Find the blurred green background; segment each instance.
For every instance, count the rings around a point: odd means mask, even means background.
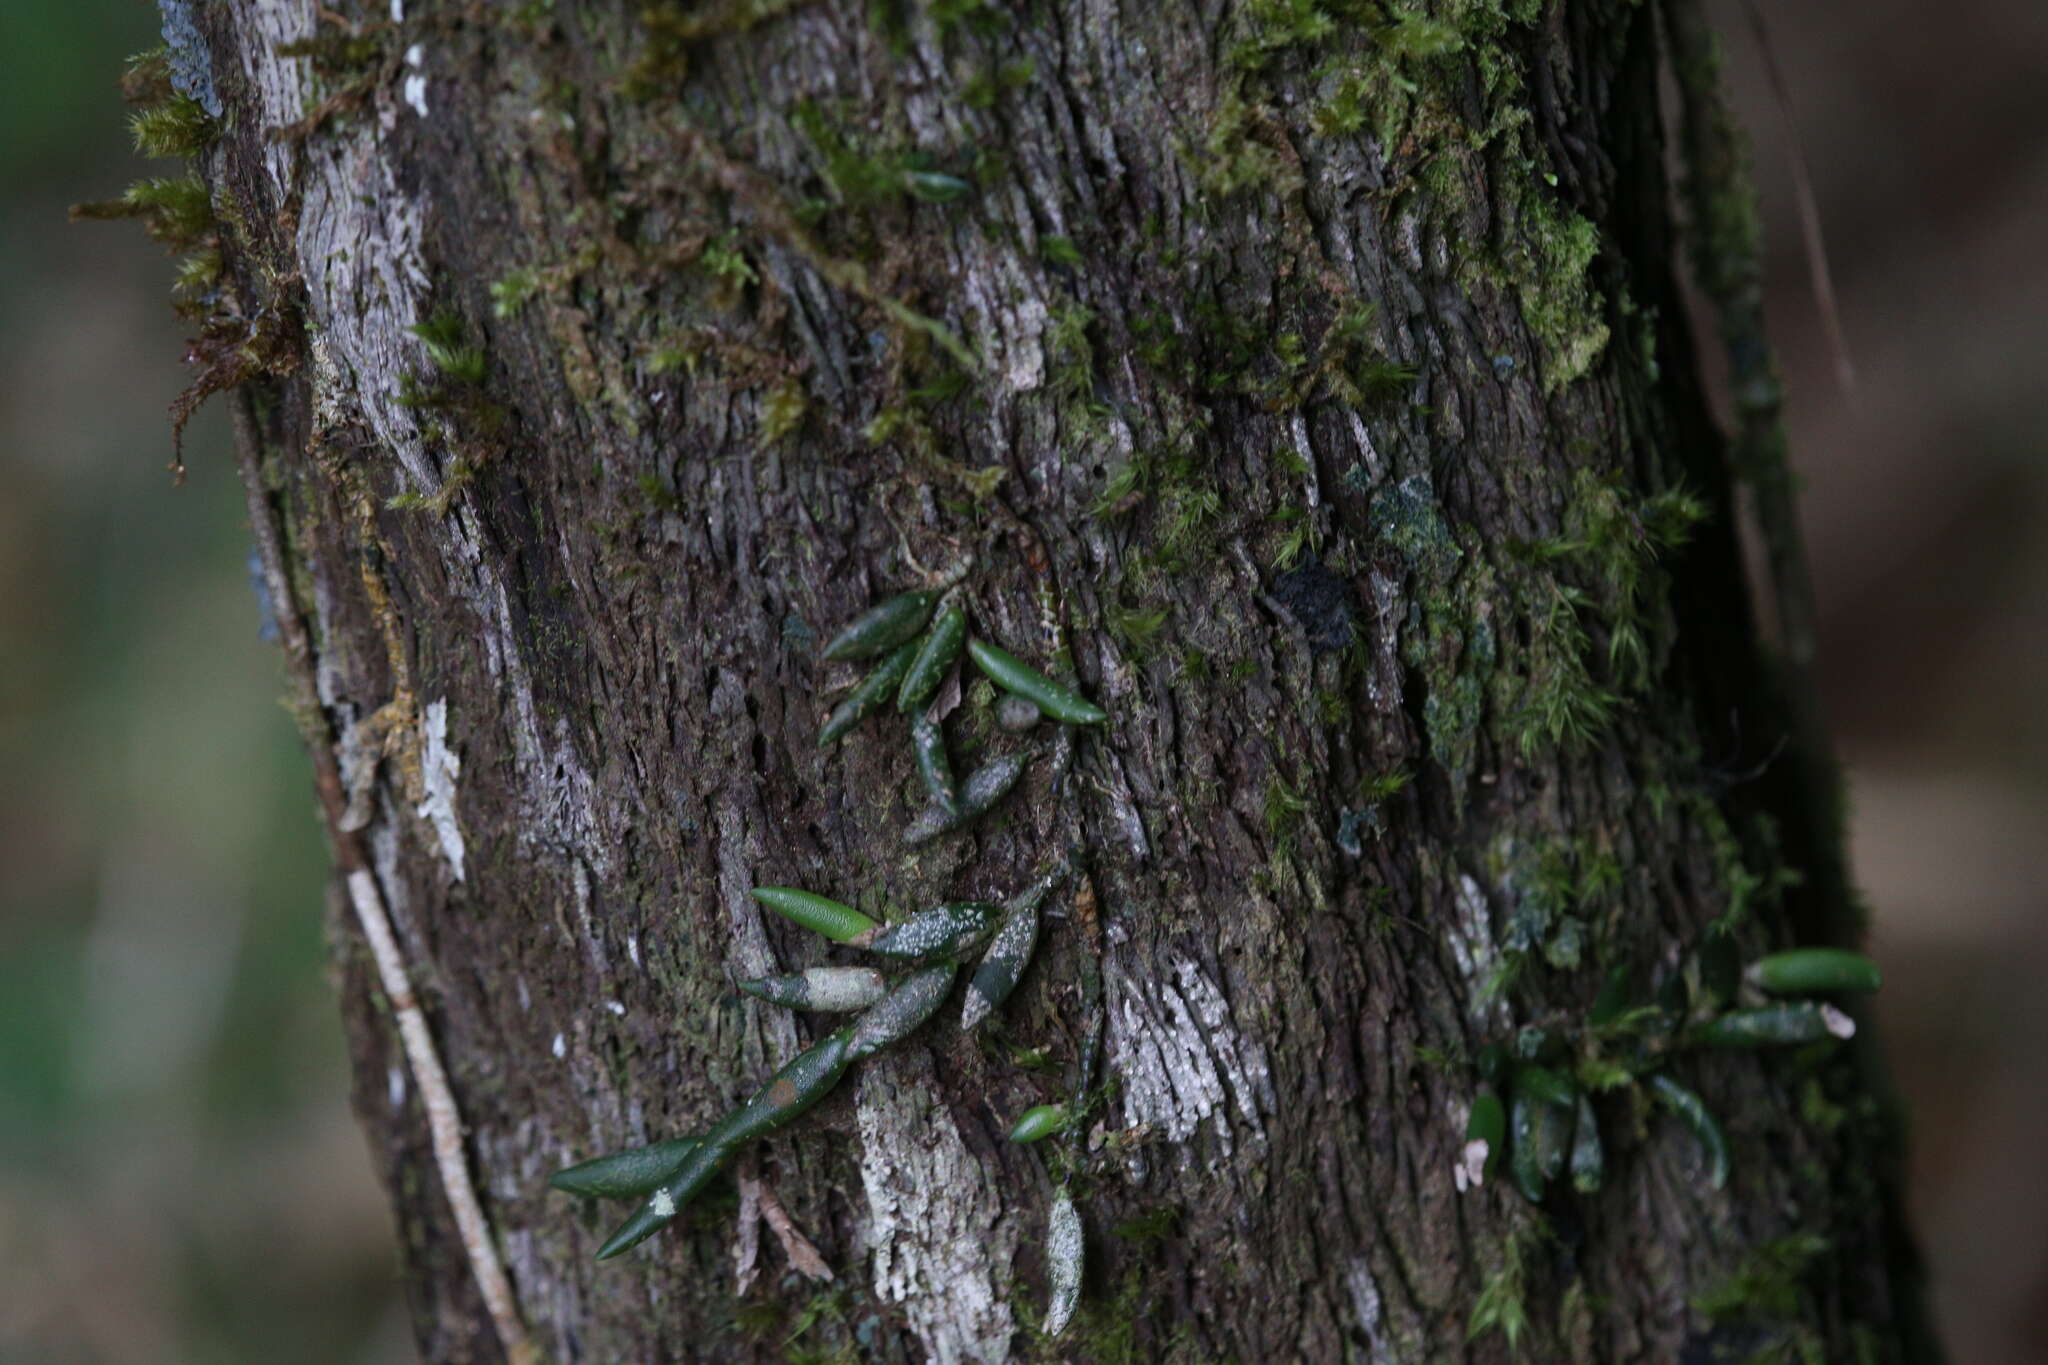
[[[171,488],[166,406],[182,385],[182,329],[166,305],[171,263],[133,224],[66,224],[67,203],[111,196],[151,167],[131,154],[114,82],[124,55],[155,44],[155,9],[141,0],[10,0],[0,5],[2,233],[15,254],[0,293],[0,1362],[396,1362],[413,1358],[381,1198],[346,1103],[345,1063],[322,944],[325,857],[273,647],[258,640],[242,505],[218,412],[189,431],[190,482]],[[2048,383],[2048,100],[2048,6],[1951,0],[1937,25],[1908,0],[1770,9],[1828,232],[1860,386],[1841,393],[1809,293],[1783,145],[1787,124],[1764,84],[1741,8],[1720,13],[1770,228],[1771,316],[1791,384],[1793,437],[1824,616],[1824,687],[1852,780],[1854,851],[1890,983],[1879,1000],[1888,1044],[1915,1117],[1914,1199],[1955,1360],[1970,1365],[2035,1363],[2048,1336],[2048,1076],[2048,920]]]
[[[183,384],[183,329],[166,304],[172,261],[132,223],[67,224],[68,202],[113,197],[134,177],[172,171],[133,156],[115,83],[125,55],[157,44],[155,6],[135,0],[9,0],[0,6],[1,236],[13,259],[0,281],[0,1362],[387,1362],[413,1359],[385,1212],[347,1102],[346,1062],[323,950],[324,852],[274,647],[261,642],[246,566],[246,520],[219,413],[206,413],[189,431],[190,481],[172,489],[165,407]]]

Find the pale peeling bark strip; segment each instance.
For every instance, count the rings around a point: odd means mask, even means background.
[[[526,1365],[537,1360],[469,1176],[463,1144],[461,1119],[425,1017],[414,996],[404,961],[389,926],[375,879],[366,868],[348,874],[350,898],[376,962],[382,987],[398,1023],[402,1042],[427,1117],[437,1166],[479,1289],[511,1365]]]
[[[1016,1320],[1000,1289],[1017,1246],[1016,1218],[1006,1217],[1000,1188],[967,1147],[945,1104],[935,1095],[931,1064],[926,1056],[890,1053],[870,1063],[861,1085],[857,1113],[862,1146],[861,1175],[867,1202],[867,1244],[872,1257],[872,1287],[880,1300],[901,1304],[912,1331],[934,1365],[1008,1361]]]

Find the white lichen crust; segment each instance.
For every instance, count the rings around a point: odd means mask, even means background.
[[[1044,1333],[1049,1337],[1059,1336],[1069,1324],[1078,1305],[1085,1257],[1085,1240],[1078,1212],[1067,1187],[1062,1186],[1055,1197],[1049,1218],[1046,1247],[1048,1282],[1048,1300],[1043,1326]]]
[[[871,1062],[863,1076],[857,1107],[867,1211],[866,1243],[872,1259],[872,1287],[879,1299],[898,1304],[932,1365],[1009,1361],[1016,1321],[999,1288],[1017,1249],[1017,1219],[1007,1218],[997,1184],[968,1149],[948,1109],[936,1098],[930,1058],[920,1049],[885,1054]]]

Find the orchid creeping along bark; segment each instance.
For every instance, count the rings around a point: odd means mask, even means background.
[[[912,743],[918,769],[934,808],[952,819],[960,815],[959,795],[940,726],[928,716],[920,712],[911,718]]]
[[[862,1011],[856,1020],[802,1051],[747,1101],[702,1134],[602,1156],[559,1171],[549,1181],[557,1189],[588,1196],[645,1198],[598,1250],[599,1260],[620,1255],[669,1223],[741,1146],[782,1126],[827,1095],[854,1063],[904,1040],[929,1020],[952,992],[964,957],[988,945],[973,974],[960,1022],[970,1032],[1008,999],[1037,947],[1042,901],[1076,867],[1073,850],[1003,906],[965,899],[937,905],[885,926],[842,902],[788,885],[752,888],[755,900],[832,941],[873,954],[904,972],[893,981],[873,967],[826,965],[738,982],[742,993],[795,1010]],[[950,600],[931,622],[937,592],[921,591],[893,596],[853,620],[822,651],[826,660],[881,659],[831,713],[818,736],[821,747],[837,741],[891,698],[909,715],[914,754],[932,803],[905,835],[912,847],[950,833],[992,808],[1018,783],[1032,755],[1028,750],[994,755],[956,784],[938,719],[925,709],[966,642],[967,613]],[[1004,728],[1023,731],[1047,715],[1068,725],[1103,723],[1106,713],[992,645],[972,641],[975,660],[1006,691]],[[1072,1318],[1079,1299],[1083,1248],[1080,1220],[1069,1189],[1062,1184],[1052,1207],[1048,1233],[1049,1300],[1043,1327],[1057,1336]],[[1068,1128],[1068,1107],[1042,1104],[1025,1112],[1010,1134],[1016,1142],[1034,1142]]]
[[[871,670],[855,689],[834,708],[820,732],[818,742],[820,747],[829,746],[853,729],[866,716],[881,708],[895,692],[914,658],[917,646],[912,641],[898,647]]]
[[[643,1197],[673,1178],[702,1140],[693,1134],[606,1155],[555,1172],[548,1181],[552,1188],[588,1197],[613,1198]]]
[[[742,981],[736,984],[742,992],[791,1009],[825,1012],[842,1012],[862,1009],[880,1002],[888,992],[888,984],[882,973],[872,968],[848,967],[814,967],[801,972]]]
[[[596,1253],[600,1261],[623,1253],[669,1223],[738,1147],[787,1123],[828,1094],[850,1064],[847,1053],[854,1029],[848,1026],[799,1054],[743,1105],[711,1129],[670,1178],[654,1188],[640,1208],[621,1225]]]
[[[927,704],[946,672],[959,657],[966,632],[965,612],[955,605],[942,612],[920,641],[919,649],[904,676],[897,695],[897,710],[907,714],[920,710]]]
[[[1841,992],[1871,992],[1880,988],[1883,976],[1875,963],[1860,953],[1834,948],[1803,948],[1772,954],[1753,963],[1745,974],[1748,981],[1770,994],[1808,995]]]
[[[876,656],[912,640],[923,627],[938,596],[930,591],[915,591],[892,596],[854,619],[827,644],[822,656],[827,660],[853,660]]]
[[[1647,1083],[1652,1094],[1683,1121],[1695,1134],[1708,1160],[1709,1184],[1719,1190],[1725,1185],[1729,1170],[1729,1153],[1725,1134],[1700,1096],[1666,1076],[1656,1074],[1649,1077]]]
[[[989,678],[1006,691],[1033,702],[1047,715],[1070,724],[1090,725],[1104,723],[1109,717],[1102,709],[1023,662],[1008,652],[986,641],[975,639],[968,642],[967,648],[974,661]]]
[[[874,920],[844,904],[800,889],[784,887],[755,887],[751,893],[754,898],[797,924],[836,941],[847,942],[880,928]]]

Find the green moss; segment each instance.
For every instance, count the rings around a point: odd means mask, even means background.
[[[1766,1325],[1802,1317],[1807,1292],[1804,1282],[1818,1260],[1828,1254],[1832,1246],[1827,1238],[1814,1233],[1792,1233],[1755,1246],[1724,1278],[1692,1295],[1693,1308],[1718,1323],[1732,1321]]]
[[[772,444],[791,434],[801,426],[808,408],[808,400],[802,384],[793,377],[785,379],[768,391],[761,401],[760,437],[763,444]]]
[[[422,341],[431,362],[448,379],[465,384],[480,384],[486,376],[487,364],[484,348],[467,340],[465,325],[459,314],[449,309],[443,309],[407,329]]]
[[[962,89],[962,98],[969,107],[980,110],[987,110],[993,107],[1004,93],[1028,86],[1036,77],[1035,63],[1027,57],[1003,63],[977,72]]]
[[[707,242],[698,258],[698,262],[712,275],[735,289],[758,282],[758,275],[745,255],[736,245],[738,234],[736,228],[725,232]]]
[[[1297,192],[1302,185],[1298,164],[1272,144],[1274,116],[1263,106],[1248,100],[1234,87],[1225,94],[1212,113],[1197,162],[1198,180],[1205,193],[1225,199],[1247,189],[1267,189],[1285,195]]]
[[[1292,854],[1294,842],[1310,804],[1306,797],[1275,772],[1269,774],[1263,798],[1263,817],[1268,841],[1277,858],[1284,859]]]
[[[501,319],[515,316],[541,288],[540,271],[530,267],[513,269],[489,286],[493,315]]]
[[[214,233],[215,219],[207,187],[195,176],[140,179],[129,186],[117,200],[74,205],[70,212],[74,219],[140,218],[150,236],[176,250],[189,249]]]
[[[644,100],[676,91],[688,71],[689,53],[696,45],[722,35],[743,32],[797,7],[803,0],[715,0],[707,5],[696,0],[646,0],[637,13],[645,35],[644,50],[628,69],[620,86],[629,99]]]
[[[1584,468],[1575,473],[1562,535],[1514,547],[1518,555],[1552,571],[1521,582],[1530,639],[1525,688],[1514,706],[1517,742],[1526,756],[1546,745],[1580,748],[1601,736],[1627,698],[1649,687],[1668,642],[1652,638],[1653,624],[1646,603],[1660,581],[1656,564],[1661,555],[1683,544],[1705,512],[1704,504],[1680,488],[1632,500],[1617,480]],[[1584,586],[1563,580],[1561,570],[1586,581]]]
[[[161,102],[139,109],[131,116],[130,127],[137,151],[152,158],[181,158],[193,156],[204,150],[217,137],[218,129],[214,121],[196,101],[182,95],[174,94]]]
[[[1543,746],[1583,748],[1603,734],[1613,719],[1621,699],[1594,680],[1588,663],[1592,645],[1580,618],[1590,599],[1583,590],[1554,582],[1546,585],[1542,606],[1531,616],[1527,683],[1513,722],[1518,746],[1525,758],[1535,755]]]
[[[1088,336],[1095,314],[1074,300],[1065,300],[1054,305],[1045,334],[1045,348],[1048,356],[1050,385],[1054,393],[1063,399],[1071,401],[1093,395],[1095,354]]]
[[[223,260],[219,247],[210,245],[194,251],[179,263],[172,290],[173,300],[181,312],[202,312],[217,289],[223,271]]]
[[[1540,1241],[1540,1231],[1532,1220],[1521,1220],[1500,1243],[1500,1261],[1488,1276],[1473,1304],[1467,1323],[1467,1341],[1473,1341],[1498,1330],[1505,1339],[1511,1351],[1518,1351],[1521,1338],[1530,1326],[1526,1298],[1527,1260]]]
[[[1108,624],[1113,634],[1124,643],[1133,659],[1144,659],[1155,650],[1166,626],[1170,613],[1170,607],[1162,606],[1149,611],[1136,608],[1118,608],[1110,611]]]
[[[1533,190],[1520,198],[1518,216],[1504,224],[1501,262],[1520,299],[1524,321],[1544,349],[1544,391],[1552,392],[1587,373],[1604,349],[1610,334],[1605,305],[1589,276],[1600,247],[1599,231],[1591,221],[1562,207],[1551,194]]]
[[[1059,235],[1050,235],[1041,239],[1040,248],[1041,258],[1049,265],[1064,268],[1074,268],[1083,264],[1084,259],[1079,249],[1069,238]]]

